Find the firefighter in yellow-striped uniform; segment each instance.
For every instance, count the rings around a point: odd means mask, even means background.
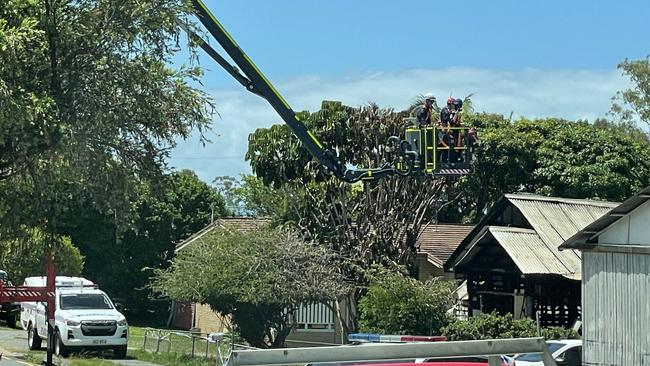
[[[452,157],[455,156],[454,150],[455,142],[453,132],[448,128],[454,126],[454,120],[457,116],[455,106],[455,99],[451,96],[447,99],[446,106],[441,109],[438,124],[438,147],[441,148],[438,153],[438,160],[442,165],[447,165],[452,161]]]
[[[419,126],[426,126],[432,124],[432,120],[433,104],[435,103],[436,99],[431,93],[427,93],[424,97],[423,105],[418,109],[417,114],[417,120]]]

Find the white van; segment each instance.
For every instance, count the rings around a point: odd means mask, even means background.
[[[116,358],[124,358],[127,352],[128,326],[126,319],[115,307],[109,297],[89,280],[79,277],[56,276],[55,320],[55,337],[54,350],[56,354],[62,357],[67,357],[71,351],[79,349],[112,349]],[[40,349],[42,340],[47,338],[47,327],[45,307],[45,303],[23,302],[21,306],[21,322],[23,329],[27,330],[29,349]],[[46,283],[46,277],[29,277],[24,280],[24,286],[36,286],[43,287]]]

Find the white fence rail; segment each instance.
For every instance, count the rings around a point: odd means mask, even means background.
[[[232,366],[255,365],[280,365],[316,362],[333,362],[383,360],[390,359],[406,359],[434,357],[490,356],[489,361],[490,365],[499,365],[499,355],[523,353],[541,353],[544,366],[557,366],[549,351],[543,338],[521,338],[512,339],[443,342],[400,344],[384,344],[380,347],[371,345],[345,346],[259,350],[251,350],[233,351],[228,364]]]
[[[311,331],[334,330],[334,315],[330,307],[325,304],[319,303],[310,303],[308,304],[302,304],[298,306],[296,313],[297,330],[306,331]]]

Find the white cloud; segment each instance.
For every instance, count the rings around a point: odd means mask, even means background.
[[[348,105],[357,106],[373,101],[382,106],[401,109],[409,105],[416,95],[432,91],[442,103],[451,92],[456,96],[464,96],[474,92],[473,102],[476,110],[531,117],[559,117],[569,119],[592,119],[604,116],[611,104],[610,98],[618,91],[628,87],[628,83],[617,70],[596,71],[588,70],[550,70],[524,69],[511,71],[456,68],[434,70],[419,69],[395,72],[373,72],[358,76],[331,77],[305,76],[278,83],[277,87],[296,111],[318,109],[322,100],[339,100]],[[210,91],[221,117],[215,117],[212,131],[208,136],[213,142],[205,147],[200,146],[196,137],[186,141],[181,141],[173,151],[170,165],[178,169],[187,168],[195,170],[202,179],[208,181],[219,175],[237,175],[251,171],[244,159],[248,135],[258,128],[282,122],[266,101],[239,88],[234,89]]]

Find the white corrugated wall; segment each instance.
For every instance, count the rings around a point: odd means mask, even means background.
[[[583,255],[583,306],[582,310],[583,318],[584,365],[650,366],[650,255],[634,254],[586,252]]]

